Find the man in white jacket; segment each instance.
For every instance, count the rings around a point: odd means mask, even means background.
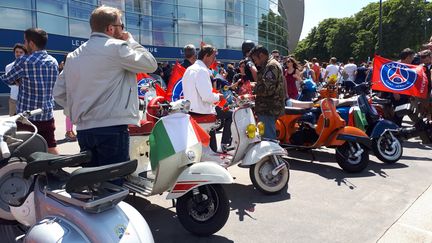
[[[66,63],[55,84],[54,91],[54,97],[57,103],[64,107],[65,115],[69,116],[72,122],[76,125],[78,141],[81,151],[89,150],[93,153],[92,163],[87,166],[97,166],[121,162],[129,160],[129,143],[128,124],[139,124],[138,96],[137,92],[136,73],[145,72],[151,73],[157,69],[157,63],[154,57],[142,46],[134,40],[130,33],[123,31],[124,27],[121,16],[121,11],[115,8],[104,6],[100,6],[93,11],[90,18],[90,24],[92,32],[89,40],[72,52],[68,54]]]
[[[214,103],[220,100],[222,96],[221,94],[216,94],[212,92],[212,83],[210,77],[210,72],[209,67],[215,60],[217,52],[215,48],[209,45],[204,45],[201,49],[198,55],[198,60],[194,64],[187,68],[183,76],[182,80],[183,86],[184,98],[191,102],[191,107],[190,111],[194,113],[203,114],[216,114],[215,112]]]
[[[204,45],[198,54],[198,59],[194,64],[187,68],[183,76],[182,81],[184,97],[187,100],[191,101],[191,107],[190,112],[197,114],[216,114],[214,103],[220,100],[224,96],[221,94],[216,94],[212,92],[212,85],[209,67],[215,61],[217,52],[216,48],[215,48],[210,45]],[[230,144],[231,136],[230,127],[232,119],[229,117],[229,119],[225,119],[226,123],[224,129],[222,136],[222,150]],[[217,148],[214,131],[210,131],[211,138],[210,146],[215,151]],[[231,116],[231,112],[226,116]]]

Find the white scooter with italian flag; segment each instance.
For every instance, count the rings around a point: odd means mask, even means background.
[[[205,236],[213,234],[222,228],[228,219],[230,207],[228,198],[221,184],[233,184],[233,178],[225,169],[213,162],[201,162],[202,146],[208,146],[209,138],[206,132],[187,114],[190,105],[190,101],[180,100],[169,104],[160,100],[156,97],[147,105],[147,109],[159,112],[159,116],[156,120],[152,114],[145,120],[141,120],[141,127],[130,127],[131,142],[130,147],[130,158],[139,160],[137,170],[126,178],[125,186],[131,191],[147,196],[159,194],[168,191],[166,199],[176,199],[176,207],[178,218],[185,229],[196,235]]]

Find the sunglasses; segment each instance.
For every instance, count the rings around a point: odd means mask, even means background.
[[[123,23],[119,25],[117,24],[112,24],[112,26],[121,27],[122,30],[124,30],[124,24]]]

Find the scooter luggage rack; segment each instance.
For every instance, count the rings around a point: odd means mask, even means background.
[[[38,178],[39,185],[43,186],[43,192],[48,195],[72,205],[80,207],[84,210],[91,213],[99,213],[111,208],[117,204],[130,193],[127,189],[106,182],[123,177],[133,172],[137,166],[137,160],[132,160],[118,163],[95,167],[80,168],[74,171],[70,174],[62,170],[62,168],[78,166],[89,161],[91,157],[91,152],[86,151],[79,154],[73,155],[53,155],[48,153],[36,152],[30,155],[30,160],[24,169],[23,174],[24,178],[28,178],[32,175],[44,174],[45,176]]]
[[[100,213],[107,210],[112,208],[125,198],[129,194],[129,190],[125,188],[107,182],[103,182],[98,188],[98,192],[69,193],[64,189],[52,189],[48,186],[44,188],[44,192],[49,195],[59,200],[75,206],[80,207],[87,212],[92,213]]]
[[[137,176],[132,174],[127,176],[127,181],[122,185],[127,188],[132,192],[134,192],[142,194],[146,196],[151,195],[152,190],[154,181],[154,177],[150,178],[146,177],[153,171],[145,171],[138,174],[140,175]],[[145,176],[141,176],[141,174],[145,174]]]

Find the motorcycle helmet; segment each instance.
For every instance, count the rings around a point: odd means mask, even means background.
[[[316,86],[315,82],[311,79],[307,79],[303,81],[302,90],[298,100],[303,101],[312,101],[316,96]]]
[[[305,79],[303,82],[303,90],[307,91],[308,92],[316,92],[316,83],[311,79]]]
[[[255,47],[255,43],[254,42],[250,40],[247,40],[242,43],[242,52],[244,57],[249,53],[251,49]]]

